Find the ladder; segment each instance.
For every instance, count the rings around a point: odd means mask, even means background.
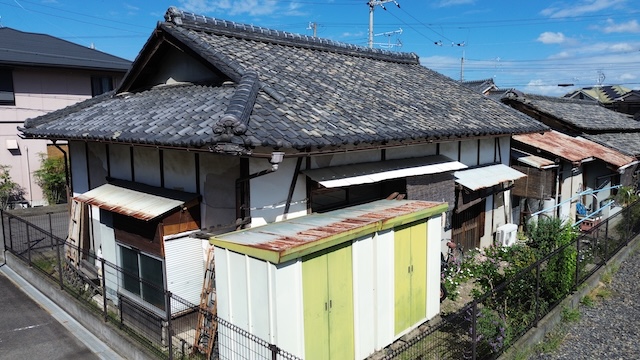
[[[206,359],[210,359],[217,332],[217,305],[215,287],[215,272],[214,249],[212,245],[208,251],[207,259],[202,291],[200,301],[199,313],[194,346],[192,352],[194,355],[197,350],[206,355]]]

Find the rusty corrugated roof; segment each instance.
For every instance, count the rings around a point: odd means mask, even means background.
[[[161,193],[155,194],[112,184],[105,184],[86,192],[73,198],[77,201],[92,205],[105,210],[132,217],[141,220],[148,221],[158,217],[182,206],[188,201],[196,198],[199,195],[188,193],[180,193],[176,191],[170,191],[166,189]]]
[[[514,135],[513,139],[524,144],[535,147],[560,157],[571,162],[577,163],[592,158],[596,158],[613,165],[619,168],[635,162],[635,158],[624,154],[584,138],[570,136],[553,130],[549,132],[518,135]]]
[[[385,229],[423,219],[439,214],[447,210],[447,203],[413,200],[380,200],[369,203],[320,214],[312,214],[284,221],[220,235],[213,236],[210,240],[215,246],[231,250],[275,263],[279,263],[306,255]]]

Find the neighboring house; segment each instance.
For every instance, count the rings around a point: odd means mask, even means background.
[[[464,81],[461,82],[462,85],[480,93],[484,95],[487,95],[492,92],[498,91],[500,90],[495,84],[492,78],[482,80]]]
[[[363,282],[360,271],[374,271],[385,276],[384,290],[394,292],[383,300],[404,298],[416,307],[398,308],[394,304],[378,303],[340,321],[350,324],[377,314],[384,331],[359,324],[359,330],[378,331],[378,338],[362,343],[349,330],[341,335],[354,342],[354,358],[363,358],[406,333],[439,312],[439,259],[446,236],[471,247],[492,245],[497,227],[512,222],[510,192],[513,181],[525,175],[509,168],[511,135],[547,131],[548,127],[519,112],[460,86],[457,82],[420,65],[417,55],[372,49],[205,17],[170,8],[139,54],[119,88],[112,92],[27,121],[21,131],[27,139],[68,140],[75,203],[70,239],[87,252],[93,252],[195,304],[199,301],[204,269],[204,250],[211,240],[215,247],[215,263],[232,279],[251,277],[251,285],[271,286],[265,274],[290,281],[320,274],[306,271],[306,262],[348,247],[352,277],[345,293],[369,294],[383,283]],[[228,306],[238,294],[218,293],[220,317],[297,355],[304,356],[314,337],[302,325],[311,305],[301,282],[288,290],[299,296],[291,300],[284,292],[270,293],[271,299],[256,307]],[[118,294],[107,294],[114,303],[123,295],[162,315],[165,309],[156,292],[146,292],[141,283],[106,273],[104,279],[121,285]],[[308,237],[309,224],[299,222],[322,223],[336,238]],[[365,225],[360,216],[369,217],[370,225],[345,228],[325,219],[344,217]],[[260,236],[261,229],[285,232],[289,236],[275,245]],[[413,257],[413,243],[419,249],[415,266],[398,266],[406,254]],[[399,285],[407,269],[417,271],[415,285]],[[395,212],[388,204],[414,204],[415,209]],[[82,254],[69,254],[70,260],[82,265]],[[298,335],[288,340],[284,326]],[[292,256],[273,258],[281,249]],[[216,277],[220,292],[229,288]],[[267,291],[284,291],[279,283]],[[375,253],[374,241],[386,251]],[[292,301],[305,309],[287,308]],[[389,222],[371,221],[373,214]],[[407,200],[381,200],[406,196]]]
[[[624,143],[624,133],[634,133],[636,137],[640,136],[640,124],[626,115],[606,109],[598,103],[591,101],[525,94],[511,89],[500,99],[505,103],[542,122],[558,132],[549,133],[541,137],[513,137],[518,143],[515,147],[533,155],[540,155],[532,151],[532,147],[551,155],[555,155],[567,161],[563,166],[560,161],[554,163],[560,166],[559,183],[562,188],[555,192],[556,196],[561,196],[559,204],[571,197],[570,203],[564,203],[557,214],[564,218],[574,219],[576,214],[576,205],[580,199],[572,196],[584,190],[606,188],[618,185],[635,185],[636,179],[636,154],[631,153],[622,146],[611,146],[597,139],[601,137],[617,139]],[[597,201],[587,206],[593,210],[598,209],[605,199],[609,198],[614,192],[608,190],[597,193]],[[595,159],[601,160],[586,164],[584,163]],[[574,156],[568,156],[571,147]],[[546,192],[545,197],[553,193]],[[590,140],[586,143],[583,138]]]
[[[608,85],[604,86],[596,86],[579,89],[564,95],[566,98],[590,100],[598,102],[606,108],[633,116],[635,120],[640,120],[640,91],[631,89],[618,85]]]
[[[588,215],[597,211],[596,217],[609,216],[611,208],[610,200],[615,191],[614,187],[621,184],[621,179],[627,179],[629,174],[633,174],[638,162],[635,157],[627,155],[580,137],[573,137],[554,131],[541,134],[525,134],[513,136],[512,153],[514,160],[512,167],[526,174],[527,178],[516,180],[512,194],[516,197],[515,202],[520,198],[519,204],[522,215],[531,215],[543,210],[546,216],[558,217],[573,223],[580,221],[579,215]],[[588,214],[578,214],[575,204],[581,203],[588,210]]]
[[[42,191],[35,181],[32,173],[40,168],[40,154],[60,151],[47,148],[61,143],[53,144],[47,140],[24,142],[18,135],[17,127],[21,127],[26,119],[38,116],[67,106],[113,89],[123,77],[130,65],[130,61],[44,34],[28,33],[5,27],[0,29],[0,119],[0,144],[3,148],[0,158],[0,163],[11,167],[10,173],[12,180],[21,186],[26,192],[23,199],[13,199],[25,205],[34,206],[46,204]]]

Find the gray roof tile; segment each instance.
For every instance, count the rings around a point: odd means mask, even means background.
[[[395,53],[218,20],[170,9],[167,15],[169,21],[159,24],[156,33],[164,33],[180,41],[235,82],[235,86],[182,84],[156,87],[142,91],[106,95],[27,121],[22,132],[26,137],[61,138],[111,138],[124,142],[161,144],[169,146],[205,146],[225,142],[248,145],[301,149],[311,147],[338,146],[416,140],[420,141],[491,135],[507,135],[548,130],[546,126],[519,112],[462,86],[455,81],[420,65],[416,54]]]
[[[508,91],[502,98],[503,102],[508,103],[513,101],[518,102],[530,108],[553,117],[562,122],[563,122],[581,132],[605,132],[629,130],[634,131],[640,131],[640,122],[634,120],[628,115],[610,110],[593,101],[545,96],[541,95],[526,94],[516,91]]]

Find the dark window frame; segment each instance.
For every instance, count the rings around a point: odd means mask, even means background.
[[[132,247],[118,243],[119,249],[121,273],[120,284],[121,289],[127,293],[135,296],[140,299],[145,303],[153,306],[158,309],[162,310],[166,309],[164,290],[164,261],[156,256],[144,253]]]
[[[92,97],[94,97],[110,91],[114,89],[114,84],[113,77],[110,76],[96,75],[91,76],[91,81]]]
[[[15,93],[13,77],[13,70],[8,68],[0,68],[0,105],[9,106],[15,106]]]

